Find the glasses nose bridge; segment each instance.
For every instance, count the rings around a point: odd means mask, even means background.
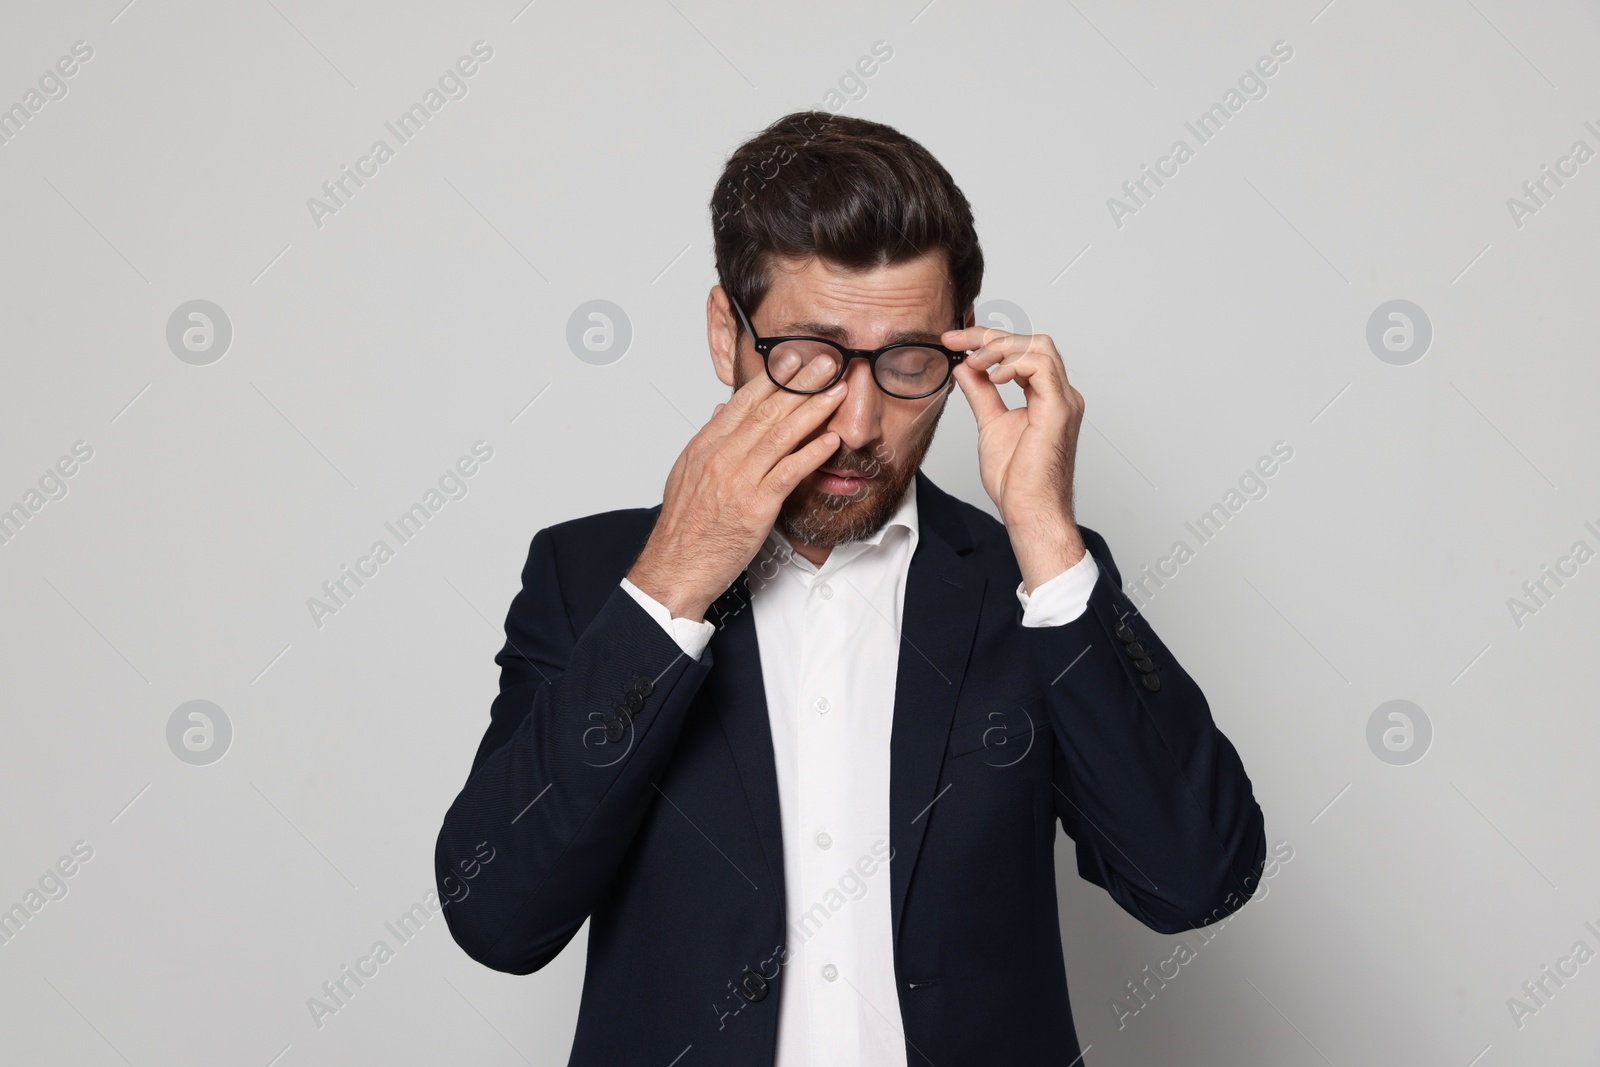
[[[862,359],[867,364],[867,377],[872,382],[872,392],[887,395],[877,379],[875,361],[879,353],[877,350],[861,349],[853,349],[836,343],[832,346],[841,353],[840,364],[834,379],[834,383],[844,380],[850,376],[853,360]]]
[[[848,348],[841,345],[834,345],[841,354],[840,367],[837,377],[841,379],[849,375],[853,360],[860,359],[866,361],[869,369],[869,374],[873,374],[873,360],[877,354],[874,350],[856,349]]]

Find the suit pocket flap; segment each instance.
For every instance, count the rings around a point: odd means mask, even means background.
[[[1041,700],[1036,699],[1025,702],[1016,701],[992,706],[985,711],[963,718],[952,726],[948,752],[951,759],[986,749],[995,753],[997,757],[1020,758],[1028,749],[1029,743],[1048,736],[1050,728]]]

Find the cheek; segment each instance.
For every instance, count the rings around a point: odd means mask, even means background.
[[[917,465],[931,437],[932,430],[939,414],[923,404],[908,406],[899,405],[884,414],[882,441],[873,451],[874,457],[885,470],[900,470],[908,464]]]
[[[898,412],[884,421],[882,443],[874,451],[874,457],[884,468],[895,468],[902,464],[909,450],[915,446],[917,423]]]
[[[952,390],[948,388],[943,392],[925,400],[904,402],[909,406],[904,418],[903,451],[916,449],[919,453],[926,450],[934,435]]]

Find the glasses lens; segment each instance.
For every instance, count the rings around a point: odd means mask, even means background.
[[[892,348],[878,357],[874,367],[874,376],[881,389],[892,395],[913,398],[929,394],[944,385],[950,371],[950,359],[939,349],[912,346]]]
[[[791,391],[808,393],[819,392],[829,386],[837,371],[840,357],[838,351],[829,345],[807,340],[781,341],[772,350],[767,359],[768,373],[776,383]],[[818,382],[810,374],[802,377],[802,373],[813,361],[826,356],[833,363],[833,374]],[[790,384],[799,381],[797,385]]]

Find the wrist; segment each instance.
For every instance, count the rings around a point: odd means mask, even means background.
[[[1042,584],[1058,576],[1082,560],[1088,553],[1080,532],[1070,516],[1052,516],[1048,518],[1036,518],[1010,526],[1012,546],[1024,584],[1025,591],[1030,595]]]
[[[715,598],[696,591],[686,583],[674,577],[641,558],[629,571],[625,577],[637,588],[668,609],[670,616],[697,622],[704,620],[705,613]]]

